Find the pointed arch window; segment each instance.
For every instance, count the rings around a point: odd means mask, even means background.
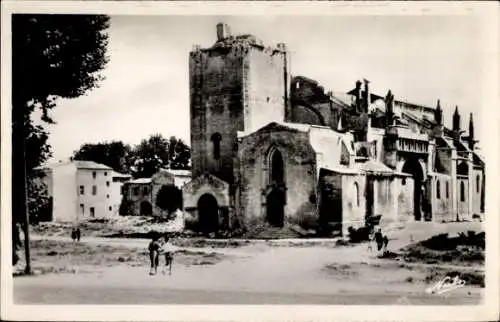
[[[461,202],[464,202],[465,200],[465,185],[463,181],[461,181],[460,186],[460,198]]]
[[[220,133],[216,132],[217,133],[212,134],[211,139],[213,147],[213,155],[214,159],[219,160],[220,158],[220,142],[222,141],[222,137]]]
[[[476,177],[476,190],[478,194],[480,191],[480,177],[478,174]]]
[[[269,175],[269,180],[271,184],[279,184],[285,182],[284,163],[283,157],[280,151],[274,148],[270,152],[268,158],[268,163],[270,172]]]

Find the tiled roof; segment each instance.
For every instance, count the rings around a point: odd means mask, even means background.
[[[357,164],[358,168],[363,171],[365,172],[372,173],[381,173],[392,174],[395,172],[394,171],[382,163],[378,161],[373,160],[369,160],[369,161],[363,163]]]
[[[151,178],[137,178],[139,179],[135,179],[128,182],[128,183],[133,184],[148,184],[152,182]]]
[[[57,167],[62,166],[73,164],[78,169],[85,169],[106,170],[112,170],[112,168],[108,166],[91,161],[73,160],[75,161],[67,161],[54,163],[43,166],[38,167],[37,169],[52,169]]]
[[[191,176],[191,170],[175,169],[161,169],[161,171],[165,171],[170,173],[174,175],[175,176]]]
[[[124,174],[113,171],[112,176],[112,177],[121,178],[131,178],[132,176],[128,174]]]

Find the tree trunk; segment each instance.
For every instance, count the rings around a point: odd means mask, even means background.
[[[23,112],[24,104],[19,104],[14,95],[13,99],[12,120],[12,169],[12,226],[18,223],[22,223],[25,238],[24,242],[26,263],[25,274],[31,274],[30,251],[29,224],[29,215],[27,191],[27,177],[25,151],[25,143],[24,110]],[[16,252],[16,245],[12,244],[13,251]],[[12,236],[13,243],[17,236]]]

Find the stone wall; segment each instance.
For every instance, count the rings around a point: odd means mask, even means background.
[[[285,65],[284,52],[278,51],[273,52],[252,47],[245,59],[245,82],[246,86],[245,109],[245,132],[255,131],[273,121],[282,122],[285,120],[285,75]]]
[[[462,220],[467,220],[471,219],[472,215],[473,214],[469,214],[468,201],[469,203],[468,192],[468,187],[469,183],[468,178],[459,176],[457,179],[457,195],[458,209],[459,219]],[[463,190],[463,194],[462,195],[462,190]],[[462,188],[463,185],[463,189]]]
[[[374,180],[374,215],[381,215],[381,220],[380,225],[384,227],[389,226],[397,222],[397,193],[395,178],[393,177],[383,177],[376,177]]]
[[[190,60],[191,123],[191,133],[193,178],[205,171],[208,171],[229,182],[232,182],[233,172],[232,164],[234,148],[236,141],[237,131],[244,130],[243,115],[243,65],[244,55],[242,51],[230,48],[208,51],[196,51],[191,53]],[[217,133],[221,135],[220,147],[220,156],[218,160],[214,155],[214,150],[212,136]]]
[[[344,175],[342,178],[342,230],[343,236],[347,236],[347,229],[351,226],[356,229],[362,227],[365,223],[366,201],[365,195],[366,183],[366,177],[363,175]]]
[[[432,189],[431,193],[432,199],[433,205],[432,203],[433,220],[438,222],[442,221],[446,221],[455,220],[451,210],[452,209],[451,176],[444,174],[435,174],[435,175],[432,181]],[[439,184],[439,197],[438,194],[438,186]]]
[[[414,190],[414,183],[412,177],[406,177],[402,178],[395,178],[399,188],[397,192],[397,196],[398,210],[398,222],[406,222],[414,219],[414,202],[413,198]]]
[[[266,221],[266,186],[268,182],[268,153],[271,147],[278,149],[282,155],[284,160],[286,191],[285,222],[299,222],[302,216],[307,215],[315,206],[311,201],[311,197],[316,195],[315,154],[309,142],[307,133],[284,129],[274,129],[267,131],[258,131],[242,139],[239,147],[240,173],[239,196],[239,212],[247,226],[255,222]]]
[[[473,177],[473,205],[472,209],[474,214],[481,214],[481,194],[482,190],[483,182],[484,179],[482,174],[482,170],[480,170],[474,169],[472,179]]]
[[[205,50],[194,50],[190,55],[191,135],[193,178],[207,171],[230,183],[233,183],[233,159],[236,153],[237,131],[253,131],[273,121],[284,121],[285,115],[285,52],[236,42],[229,47],[215,47]],[[218,132],[221,136],[220,147],[220,158],[216,158],[214,154],[214,143],[211,136]]]

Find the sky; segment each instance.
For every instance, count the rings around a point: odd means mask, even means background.
[[[472,16],[259,16],[112,16],[109,32],[109,62],[102,74],[106,78],[99,87],[76,99],[60,101],[51,114],[57,123],[48,127],[53,154],[52,161],[68,159],[82,144],[116,140],[135,145],[152,134],[159,133],[167,137],[174,135],[189,143],[189,77],[188,60],[189,52],[195,44],[207,47],[216,41],[216,23],[221,22],[229,23],[233,34],[253,34],[268,44],[285,42],[291,53],[291,73],[316,79],[328,90],[346,92],[352,89],[357,79],[370,79],[372,92],[385,95],[390,88],[396,99],[434,107],[439,98],[444,111],[445,125],[451,126],[451,116],[457,104],[462,116],[462,128],[468,128],[469,113],[473,112],[476,126],[476,136],[481,140],[484,130],[479,125],[480,109],[485,103],[481,88],[486,70],[481,43],[483,33],[480,21]]]

